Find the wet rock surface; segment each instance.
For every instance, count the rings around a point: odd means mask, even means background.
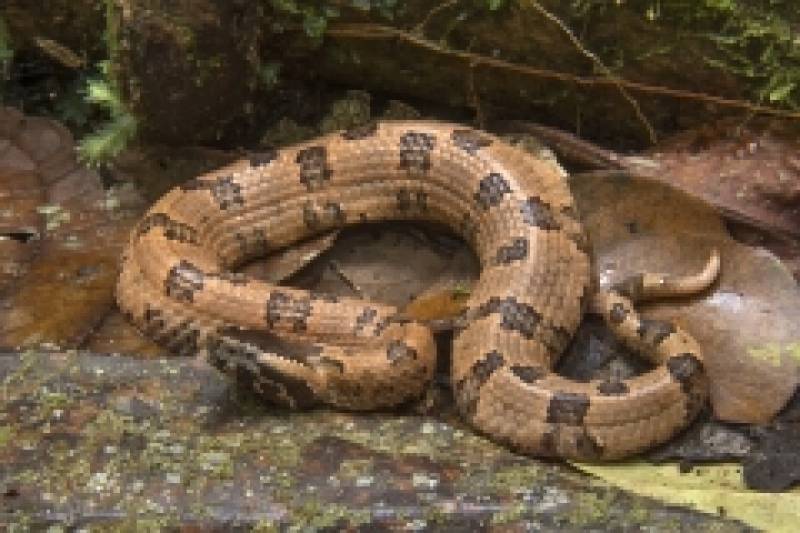
[[[580,530],[588,528],[631,530],[668,527],[678,531],[746,531],[750,529],[733,520],[668,506],[615,489],[563,467],[515,455],[457,424],[405,412],[366,415],[324,411],[293,413],[270,410],[234,393],[216,372],[192,360],[143,360],[72,353],[0,354],[0,378],[4,391],[0,404],[0,523],[37,529],[48,525],[128,527],[250,527],[375,530],[391,529],[453,531],[513,528]]]

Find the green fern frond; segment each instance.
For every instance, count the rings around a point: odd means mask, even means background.
[[[113,159],[121,152],[136,135],[137,123],[133,116],[129,114],[123,114],[115,117],[96,131],[83,137],[79,142],[77,148],[79,159],[90,166],[96,166],[103,162]]]
[[[108,62],[102,62],[99,67],[103,77],[87,80],[84,98],[86,102],[99,106],[107,110],[111,118],[110,121],[92,133],[85,136],[78,142],[77,150],[80,159],[90,166],[95,166],[114,158],[120,153],[135,136],[138,128],[137,120],[127,109],[120,96],[110,80]]]

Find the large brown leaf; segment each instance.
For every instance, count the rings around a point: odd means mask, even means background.
[[[693,334],[703,346],[712,385],[712,405],[717,418],[730,421],[758,423],[771,419],[789,399],[798,382],[800,362],[800,333],[797,328],[797,317],[800,312],[800,291],[788,270],[769,252],[744,246],[731,239],[722,222],[712,208],[684,193],[647,179],[585,175],[572,179],[573,187],[595,247],[597,269],[602,282],[611,283],[638,271],[655,271],[673,274],[688,274],[701,269],[712,248],[718,248],[722,257],[722,272],[718,283],[697,298],[648,306],[645,311],[646,316],[673,320]]]
[[[24,116],[15,109],[0,108],[0,197],[3,201],[3,214],[0,218],[0,252],[7,252],[0,261],[0,289],[5,288],[0,312],[0,345],[13,347],[41,343],[72,347],[79,345],[113,305],[113,289],[117,276],[120,247],[134,218],[128,212],[117,210],[113,195],[104,190],[98,174],[79,165],[75,157],[73,137],[63,126],[49,119]]]

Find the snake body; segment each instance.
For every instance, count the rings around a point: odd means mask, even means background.
[[[447,225],[475,248],[481,264],[481,277],[470,294],[462,327],[453,342],[452,379],[457,406],[465,419],[481,432],[520,451],[536,455],[601,461],[631,455],[666,440],[693,419],[705,402],[707,387],[699,346],[686,332],[668,323],[641,319],[632,306],[635,300],[658,293],[691,292],[709,284],[719,264],[708,267],[700,277],[673,280],[636,275],[609,292],[596,290],[586,236],[565,178],[556,165],[516,149],[488,133],[458,125],[427,121],[377,122],[276,151],[257,153],[176,187],[155,203],[135,228],[125,252],[117,290],[119,306],[144,333],[177,353],[205,353],[212,364],[271,401],[297,409],[322,403],[350,410],[381,409],[420,395],[435,370],[435,345],[429,328],[403,317],[396,308],[353,298],[328,296],[266,283],[230,272],[239,264],[318,233],[348,224],[389,220],[423,220]],[[618,337],[656,363],[654,370],[628,380],[577,382],[556,375],[552,369],[589,307],[601,314]]]

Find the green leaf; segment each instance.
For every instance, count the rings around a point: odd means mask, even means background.
[[[300,10],[296,4],[294,0],[271,0],[272,7],[278,11],[279,11],[291,14],[296,14],[300,13]]]
[[[278,84],[281,67],[282,66],[280,62],[268,62],[261,65],[258,69],[258,74],[259,80],[263,83],[266,88],[271,88]]]
[[[307,12],[304,17],[303,24],[304,30],[307,35],[312,38],[320,38],[323,34],[327,25],[327,19],[315,13]]]
[[[77,147],[79,158],[90,166],[94,166],[102,162],[113,158],[118,155],[135,135],[137,130],[137,125],[133,115],[123,114],[115,118],[97,131],[86,136],[80,140]]]
[[[795,87],[795,83],[791,81],[786,82],[770,89],[768,93],[768,99],[772,102],[780,102],[786,100]]]

